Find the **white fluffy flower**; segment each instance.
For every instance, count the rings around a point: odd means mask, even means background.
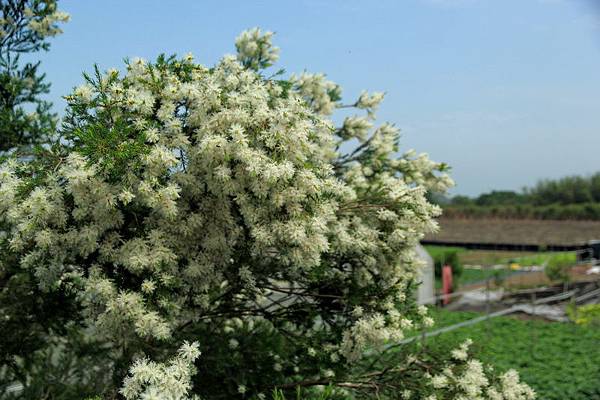
[[[448,379],[446,376],[442,375],[436,375],[431,378],[431,383],[434,388],[438,389],[446,387],[448,384]]]
[[[472,343],[472,340],[468,339],[466,341],[461,344],[459,348],[452,350],[451,354],[456,360],[463,361],[467,359],[468,357],[468,351],[469,347]]]
[[[337,106],[337,102],[341,95],[341,89],[338,85],[331,81],[327,80],[324,74],[315,74],[303,73],[299,76],[292,75],[291,80],[298,92],[311,107],[317,112],[324,115],[331,115]]]
[[[376,110],[381,102],[382,102],[385,95],[383,92],[375,92],[370,94],[364,90],[357,101],[356,106],[357,108],[371,110]]]
[[[74,90],[73,95],[81,101],[85,102],[89,102],[92,100],[94,92],[94,88],[90,85],[88,84],[84,84],[79,86]]]
[[[127,400],[155,398],[160,399],[183,400],[187,399],[188,392],[191,387],[191,378],[194,371],[193,364],[200,354],[198,342],[190,343],[185,342],[180,348],[177,355],[169,362],[164,364],[142,359],[136,361],[130,369],[129,374],[125,379],[120,392]]]
[[[265,68],[275,63],[279,57],[279,48],[272,46],[272,40],[273,32],[268,31],[263,32],[258,28],[254,28],[243,32],[237,37],[235,43],[238,54],[237,57],[240,62],[250,68],[255,69]]]

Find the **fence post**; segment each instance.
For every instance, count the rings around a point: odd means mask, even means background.
[[[489,342],[490,333],[491,335],[491,330],[490,325],[491,327],[490,318],[490,280],[488,276],[486,279],[486,301],[485,310],[486,316],[485,323],[486,327],[485,331]],[[484,265],[484,270],[485,270],[489,267],[485,266]]]
[[[490,308],[490,279],[488,276],[486,279],[486,313],[489,320]]]
[[[532,359],[533,359],[535,352],[535,347],[537,338],[535,328],[535,315],[536,317],[535,310],[537,297],[535,291],[532,291],[530,298],[531,298],[532,313],[532,317],[530,322],[529,324],[531,331],[531,336],[530,355]]]

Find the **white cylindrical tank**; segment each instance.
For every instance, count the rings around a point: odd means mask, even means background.
[[[417,300],[418,304],[434,304],[435,288],[434,265],[433,259],[421,244],[416,246],[416,251],[418,258],[422,260],[424,264],[420,272],[419,278],[418,280],[420,283],[417,290]]]

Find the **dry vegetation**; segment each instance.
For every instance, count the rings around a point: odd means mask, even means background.
[[[440,218],[440,231],[435,234],[426,236],[425,240],[433,242],[446,243],[471,243],[494,244],[535,245],[547,246],[551,245],[564,246],[580,245],[594,239],[600,239],[600,221],[538,220],[475,219],[460,219]]]

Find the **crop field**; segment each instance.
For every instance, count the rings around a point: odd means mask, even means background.
[[[431,242],[451,243],[511,244],[547,246],[551,245],[564,246],[580,245],[594,239],[600,239],[600,221],[548,220],[518,220],[496,219],[460,219],[442,218],[439,220],[440,228],[438,233],[427,235],[424,240]]]
[[[473,349],[477,358],[501,371],[513,368],[519,372],[522,378],[536,390],[540,400],[587,400],[600,399],[600,329],[596,327],[584,327],[569,323],[548,322],[540,320],[524,320],[511,317],[498,317],[470,326],[461,328],[427,339],[425,345],[433,347],[450,348],[470,337],[474,342]],[[435,329],[480,316],[482,314],[471,312],[455,312],[432,308],[430,312],[436,321]]]

